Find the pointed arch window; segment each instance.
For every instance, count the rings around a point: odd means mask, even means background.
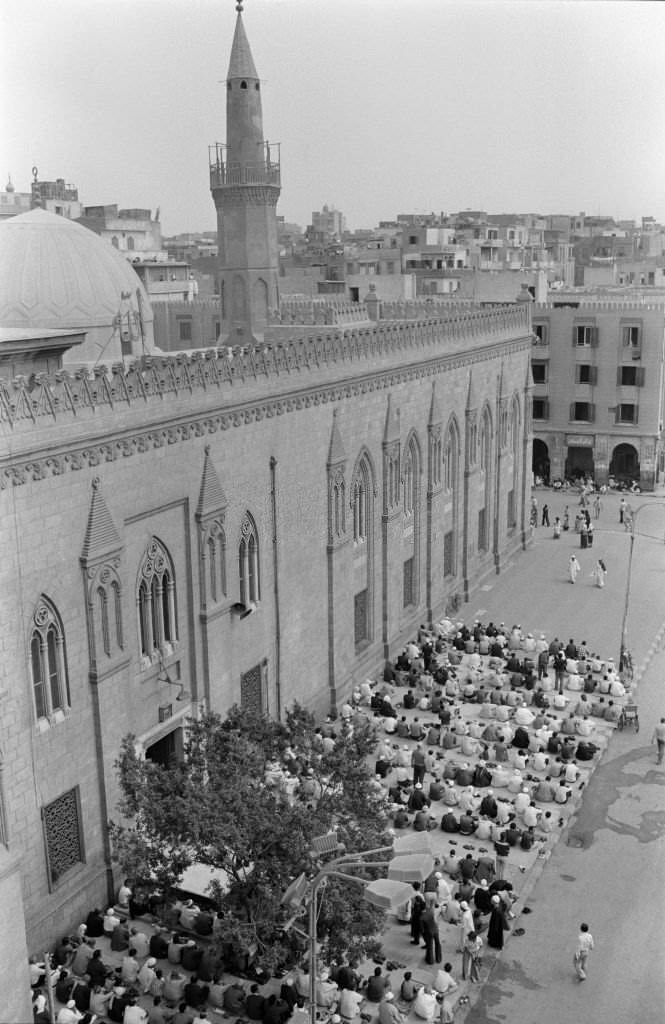
[[[403,508],[405,517],[412,517],[416,502],[416,487],[415,456],[413,448],[413,441],[408,446],[405,456],[403,474]]]
[[[491,464],[491,438],[492,434],[489,416],[485,414],[482,421],[479,440],[479,449],[480,467],[481,471],[489,471]]]
[[[458,455],[458,445],[456,432],[451,424],[447,432],[443,454],[443,468],[444,466],[443,481],[444,489],[448,492],[454,491],[457,483]]]
[[[36,715],[40,719],[48,719],[57,711],[70,707],[70,699],[66,659],[64,632],[60,618],[54,606],[45,598],[41,598],[33,617],[33,627],[30,640],[30,653],[32,680]]]
[[[361,543],[365,541],[367,537],[367,486],[366,481],[363,475],[359,474],[354,482],[353,501],[353,515],[354,525],[353,538],[355,543]]]
[[[103,650],[106,655],[110,657],[111,649],[111,644],[109,622],[109,605],[107,592],[102,586],[97,591]]]
[[[372,477],[370,468],[366,457],[362,457],[354,475],[352,489],[353,533],[353,539],[355,544],[364,544],[368,539],[371,527],[370,519],[371,501],[370,489]]]
[[[340,473],[333,484],[333,517],[334,533],[335,537],[342,537],[346,530],[345,517],[345,486],[343,477]]]
[[[259,547],[256,526],[249,513],[243,521],[241,528],[241,538],[238,551],[238,559],[240,594],[240,602],[246,606],[251,602],[258,603],[260,596]]]
[[[116,639],[118,648],[122,650],[124,645],[123,634],[122,617],[121,596],[119,583],[114,579],[111,583],[111,591],[113,602],[113,610],[116,632]]]
[[[151,659],[159,652],[164,653],[165,646],[177,643],[177,626],[175,592],[175,580],[171,560],[165,548],[156,538],[152,538],[142,562],[137,597],[139,633],[141,655]]]

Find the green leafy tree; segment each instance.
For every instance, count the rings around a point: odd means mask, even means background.
[[[133,736],[124,738],[116,765],[120,781],[122,822],[110,823],[114,855],[129,878],[149,880],[170,899],[186,868],[197,861],[223,871],[226,884],[213,883],[210,894],[217,908],[223,912],[220,940],[240,952],[250,952],[262,968],[292,963],[303,949],[297,933],[304,927],[303,919],[295,922],[296,928],[284,927],[293,910],[282,906],[282,896],[293,879],[303,873],[312,878],[319,867],[311,852],[312,839],[335,829],[347,853],[382,847],[388,840],[385,802],[372,791],[368,760],[375,743],[373,726],[359,715],[350,733],[339,735],[332,753],[317,752],[314,718],[297,704],[282,723],[233,708],[225,720],[211,713],[189,724],[183,761],[166,767],[138,757]],[[384,915],[363,900],[362,887],[330,878],[320,893],[317,928],[322,960],[370,955],[376,952]],[[299,776],[305,774],[316,792],[288,800],[280,788],[270,784],[270,764],[285,759]],[[370,869],[361,877],[374,877],[380,871]]]

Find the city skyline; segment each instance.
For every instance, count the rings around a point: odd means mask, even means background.
[[[468,208],[497,212],[603,214],[629,220],[650,214],[665,222],[662,181],[665,147],[660,101],[665,83],[658,42],[665,28],[665,8],[651,3],[506,3],[387,0],[246,0],[243,19],[263,87],[264,126],[268,140],[282,143],[282,193],[277,213],[305,227],[325,203],[344,211],[349,228],[369,227],[400,212],[450,212]],[[3,169],[19,191],[28,191],[33,164],[45,181],[62,176],[77,186],[84,205],[115,203],[123,207],[160,207],[164,234],[215,229],[215,212],[208,185],[207,145],[225,139],[225,77],[236,16],[233,0],[95,2],[27,0],[16,19],[3,8],[2,134]]]

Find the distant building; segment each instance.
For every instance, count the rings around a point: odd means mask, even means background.
[[[153,220],[150,209],[119,209],[117,204],[96,206],[86,206],[78,219],[81,224],[109,242],[116,249],[131,259],[136,255],[145,260],[167,259],[167,255],[162,248],[161,228],[158,210]]]
[[[326,244],[342,240],[346,227],[346,222],[343,213],[335,208],[324,205],[321,211],[312,211],[312,223],[308,229],[307,233],[310,241]]]
[[[82,209],[76,186],[66,183],[62,177],[52,181],[39,181],[38,176],[38,169],[34,167],[30,192],[17,192],[10,177],[4,191],[0,192],[0,220],[26,212],[31,209],[40,208],[63,217],[74,220],[80,217]]]
[[[65,179],[60,178],[53,181],[39,181],[36,166],[33,170],[34,179],[31,185],[31,208],[41,208],[60,216],[74,220],[78,219],[81,214],[81,205],[79,201],[78,190],[74,185],[66,184]]]
[[[199,289],[188,262],[174,260],[162,261],[133,259],[132,266],[145,288],[151,303],[159,302],[182,301],[192,302],[198,295]]]
[[[611,477],[638,481],[642,490],[651,490],[663,476],[664,360],[665,305],[632,298],[596,298],[591,294],[573,292],[551,297],[552,301],[532,306],[534,342],[532,357],[533,393],[533,469],[537,475],[552,480],[589,475],[601,486]]]

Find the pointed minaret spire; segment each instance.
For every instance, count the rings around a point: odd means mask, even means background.
[[[239,3],[235,6],[238,13],[231,51],[227,80],[247,78],[258,80],[256,69],[247,37],[245,31],[242,16],[243,4]]]
[[[236,3],[237,16],[226,82],[226,145],[217,143],[210,148],[210,182],[218,219],[218,243],[221,274],[222,329],[224,341],[232,344],[249,345],[263,341],[271,310],[279,308],[277,227],[276,206],[281,189],[279,146],[264,139],[260,81],[245,31],[242,16],[243,4]]]

